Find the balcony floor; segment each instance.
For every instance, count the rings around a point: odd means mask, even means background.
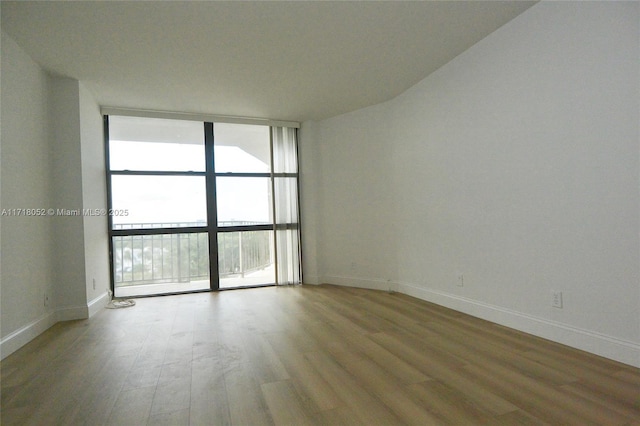
[[[116,287],[115,297],[119,298],[173,293],[190,292],[202,290],[208,290],[210,287],[208,280],[198,280],[196,281],[170,283],[148,284],[125,286]],[[257,286],[263,284],[270,284],[274,282],[274,265],[271,265],[267,268],[246,274],[244,277],[238,276],[225,277],[220,279],[220,289]]]

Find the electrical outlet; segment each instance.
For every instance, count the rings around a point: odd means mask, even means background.
[[[457,272],[457,278],[456,285],[459,287],[463,287],[464,285],[464,274],[459,272],[458,274]]]
[[[92,281],[93,286],[93,290],[96,290],[96,280],[94,277]]]
[[[559,308],[563,308],[563,301],[562,292],[559,292],[556,291],[552,292],[552,307]]]

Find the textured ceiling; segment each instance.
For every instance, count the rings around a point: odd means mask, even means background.
[[[144,109],[201,113],[301,121],[322,119],[385,101],[395,97],[534,4],[527,1],[462,1],[318,2],[217,2],[201,1],[185,2],[163,1],[143,2],[97,1],[69,2],[1,1],[2,30],[12,38],[37,62],[52,73],[78,79],[91,91],[100,105]]]

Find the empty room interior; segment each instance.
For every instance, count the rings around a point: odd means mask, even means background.
[[[329,425],[416,424],[640,424],[640,3],[633,1],[513,1],[87,2],[1,1],[0,78],[0,285],[1,424],[5,425],[146,424]]]

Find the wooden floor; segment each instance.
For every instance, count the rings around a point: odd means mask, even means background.
[[[102,311],[90,320],[60,323],[2,362],[1,424],[56,425],[162,425],[227,425],[312,425],[453,424],[457,425],[562,424],[631,424],[640,425],[640,370],[552,343],[399,294],[326,286],[301,286],[289,288],[269,288],[138,299],[136,307]]]

